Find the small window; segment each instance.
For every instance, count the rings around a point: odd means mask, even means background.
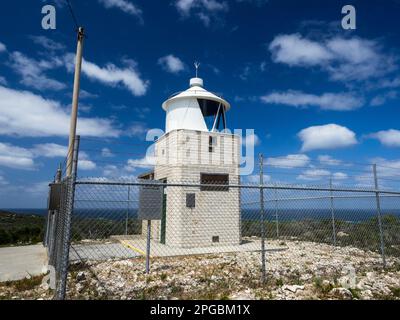
[[[219,236],[212,236],[212,242],[215,243],[219,243]]]
[[[209,136],[209,152],[214,152],[215,148],[215,147],[217,144],[217,137]]]
[[[194,208],[195,206],[195,193],[187,193],[186,196],[186,207],[190,208]]]
[[[213,146],[216,146],[217,144],[217,137],[215,136],[210,136],[209,139],[209,144]]]
[[[229,175],[227,174],[211,174],[201,173],[201,185],[200,190],[203,191],[229,191]],[[213,184],[217,186],[212,186]]]

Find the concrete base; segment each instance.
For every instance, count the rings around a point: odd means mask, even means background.
[[[29,275],[36,276],[47,272],[47,250],[40,244],[38,245],[7,247],[0,248],[0,282],[19,280],[24,278]]]
[[[108,259],[126,259],[135,257],[140,256],[140,254],[131,250],[131,249],[125,247],[120,243],[110,243],[98,244],[92,243],[90,244],[73,244],[70,250],[70,261],[78,261],[81,259],[85,260],[104,261]]]
[[[242,252],[245,251],[255,251],[260,250],[261,246],[260,241],[249,241],[242,244],[236,245],[220,246],[222,245],[215,246],[211,246],[191,248],[182,248],[165,245],[160,243],[161,242],[151,240],[150,247],[150,257],[165,257],[187,255],[209,254],[216,253]],[[146,239],[133,239],[129,240],[124,240],[120,243],[133,250],[142,254],[142,255],[146,255]]]
[[[111,236],[115,243],[91,244],[73,244],[74,249],[70,249],[70,260],[77,260],[77,252],[82,259],[99,260],[104,260],[112,258],[124,259],[142,256],[146,256],[146,239],[139,236]],[[192,248],[178,248],[162,244],[157,241],[151,240],[150,245],[150,257],[168,257],[188,255],[213,254],[235,252],[260,251],[261,247],[261,239],[250,239],[242,240],[242,244],[225,246],[212,246]],[[286,246],[271,246],[266,241],[266,251],[271,252],[285,250]]]

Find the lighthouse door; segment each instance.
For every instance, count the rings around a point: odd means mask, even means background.
[[[160,243],[165,244],[166,234],[166,213],[167,199],[167,195],[165,191],[165,187],[166,188],[164,185],[163,200],[162,214],[161,221],[160,239]],[[165,179],[161,181],[164,183],[167,183],[167,179]]]

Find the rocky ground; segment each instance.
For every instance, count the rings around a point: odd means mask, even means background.
[[[387,268],[383,271],[381,258],[378,253],[367,252],[354,248],[335,248],[329,245],[306,242],[292,241],[288,242],[268,242],[268,247],[281,248],[283,251],[267,252],[267,270],[265,283],[260,282],[260,252],[252,252],[164,258],[151,258],[151,271],[149,275],[144,274],[144,258],[118,261],[89,262],[90,268],[80,264],[72,265],[68,280],[67,296],[71,299],[280,299],[400,299],[400,259],[387,258]],[[12,285],[7,286],[0,284],[0,298],[28,299],[37,298],[46,299],[51,297],[51,292],[44,280],[28,290],[18,290]]]

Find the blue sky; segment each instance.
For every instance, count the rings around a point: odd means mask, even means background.
[[[228,114],[228,126],[232,129],[255,129],[256,154],[261,151],[278,176],[266,172],[267,178],[300,182],[315,182],[320,177],[331,175],[348,184],[358,184],[369,163],[378,162],[381,166],[381,175],[394,178],[400,167],[399,101],[400,97],[400,32],[398,26],[400,1],[324,1],[244,0],[228,1],[206,0],[149,1],[135,0],[71,0],[78,20],[86,29],[78,130],[82,136],[82,146],[80,176],[136,175],[147,168],[136,166],[144,156],[149,143],[143,140],[149,128],[164,128],[164,112],[160,105],[170,94],[187,88],[189,79],[194,75],[193,61],[201,61],[200,74],[208,90],[221,93],[233,105]],[[53,176],[58,163],[65,161],[73,76],[73,54],[75,50],[75,27],[64,1],[16,0],[1,3],[0,24],[0,207],[44,207],[46,203],[46,185]],[[42,30],[41,25],[41,8],[46,4],[55,4],[57,11],[57,30]],[[341,9],[346,3],[356,7],[357,30],[344,30],[341,26]],[[356,168],[351,176],[350,162]]]

